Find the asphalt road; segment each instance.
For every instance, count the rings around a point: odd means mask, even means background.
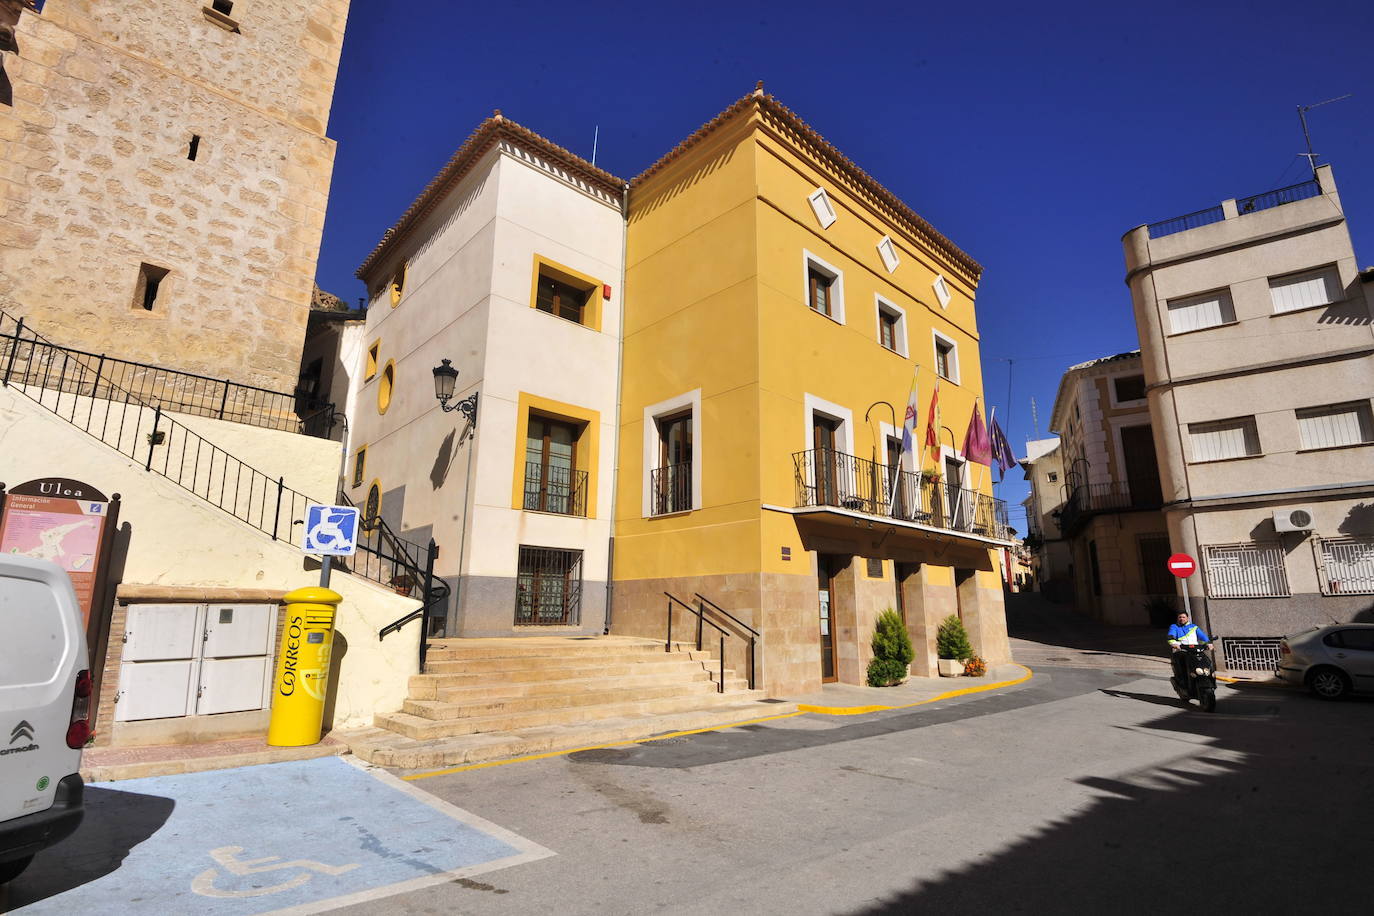
[[[1175,908],[1293,912],[1324,906],[1367,912],[1370,896],[1366,866],[1374,849],[1374,701],[1328,704],[1298,693],[1224,686],[1215,715],[1184,709],[1161,676],[1129,670],[1044,667],[1024,686],[921,708],[848,718],[799,717],[765,725],[425,778],[413,784],[555,853],[548,858],[355,907],[349,913],[851,913],[1100,911],[1152,913]]]

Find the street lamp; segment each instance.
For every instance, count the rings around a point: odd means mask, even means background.
[[[469,434],[474,430],[477,417],[478,396],[477,392],[455,403],[450,403],[454,390],[459,371],[451,366],[451,359],[442,359],[440,365],[433,368],[435,394],[444,412],[459,411],[469,422]]]

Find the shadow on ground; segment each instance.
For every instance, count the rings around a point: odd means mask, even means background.
[[[1179,765],[1146,768],[1118,779],[1088,778],[1077,781],[1102,793],[1097,800],[1028,836],[1008,837],[1008,847],[864,910],[871,915],[933,912],[1079,912],[1155,913],[1173,910],[1196,912],[1309,912],[1326,908],[1341,912],[1368,912],[1370,895],[1367,866],[1374,848],[1368,813],[1374,810],[1374,702],[1328,704],[1299,694],[1288,699],[1282,719],[1269,717],[1278,700],[1255,692],[1233,700],[1233,716],[1224,702],[1216,715],[1178,710],[1143,727],[1181,741]],[[1158,697],[1106,690],[1124,701],[1158,702]]]
[[[84,789],[85,814],[78,830],[69,838],[37,855],[29,868],[8,886],[8,907],[15,909],[87,884],[119,869],[131,850],[158,832],[176,807],[172,799],[92,785]]]
[[[1009,637],[1091,653],[1125,653],[1167,658],[1169,653],[1164,630],[1145,626],[1118,626],[1108,625],[1075,612],[1072,608],[1052,603],[1037,592],[1006,594],[1004,603]]]

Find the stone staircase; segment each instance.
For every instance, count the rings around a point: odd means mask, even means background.
[[[549,637],[432,640],[425,673],[410,678],[408,697],[400,711],[377,715],[374,728],[336,734],[360,757],[375,764],[406,768],[460,765],[534,753],[559,751],[794,712],[794,705],[765,700],[759,692],[749,690],[745,679],[726,669],[724,693],[718,690],[719,661],[689,644],[675,644],[673,652],[665,652],[662,641],[610,636],[573,638]]]

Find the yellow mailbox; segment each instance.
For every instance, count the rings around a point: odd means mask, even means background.
[[[328,686],[335,613],[342,596],[326,587],[306,587],[286,594],[286,615],[273,688],[272,710],[267,742],[271,746],[303,746],[315,744],[320,740],[324,707]]]

